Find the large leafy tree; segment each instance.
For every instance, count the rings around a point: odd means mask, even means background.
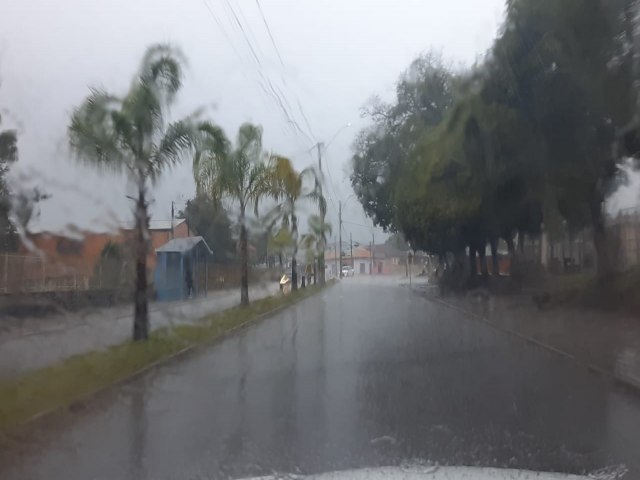
[[[11,165],[18,159],[17,138],[17,132],[11,128],[7,130],[0,130],[0,251],[11,251],[15,249],[17,245],[16,234],[15,229],[10,219],[11,202],[9,188],[6,181],[6,177]],[[2,118],[0,115],[0,126],[2,123]]]
[[[134,301],[135,305],[134,313],[133,340],[147,340],[149,332],[147,266],[146,262],[149,246],[148,222],[149,188],[166,169],[178,163],[193,146],[196,139],[192,121],[188,119],[172,122],[168,121],[168,108],[173,102],[182,84],[182,56],[178,50],[166,45],[154,45],[147,50],[129,89],[123,97],[93,88],[88,97],[73,112],[68,130],[70,145],[79,160],[99,169],[124,174],[135,182],[137,193],[135,199],[136,277]]]
[[[241,305],[249,305],[248,282],[248,243],[247,214],[252,208],[257,217],[260,200],[273,192],[272,178],[262,145],[262,127],[244,123],[240,128],[233,148],[221,128],[210,125],[202,125],[200,146],[194,157],[193,172],[198,194],[205,195],[217,200],[226,200],[237,205],[238,212],[237,221],[239,228],[239,245],[241,265]]]
[[[396,102],[390,106],[375,102],[366,110],[375,123],[356,139],[352,183],[364,208],[381,227],[402,231],[414,246],[442,255],[468,250],[472,274],[476,265],[476,253],[483,259],[486,242],[492,246],[494,261],[498,237],[504,239],[514,256],[514,234],[518,233],[520,246],[524,235],[539,235],[543,226],[550,233],[564,224],[574,231],[588,226],[593,230],[600,278],[606,278],[610,272],[604,225],[603,202],[619,182],[621,157],[614,147],[621,142],[629,154],[637,152],[638,96],[633,80],[637,75],[637,42],[632,0],[564,0],[509,0],[505,27],[486,60],[467,74],[454,76],[431,57],[420,58],[399,81]]]
[[[428,53],[417,58],[400,78],[396,91],[396,101],[392,104],[385,104],[374,98],[362,113],[373,120],[374,125],[360,132],[354,143],[353,170],[351,177],[352,186],[366,213],[370,215],[376,224],[388,230],[396,230],[399,226],[395,224],[397,209],[394,199],[394,193],[399,180],[399,175],[412,152],[413,148],[425,132],[439,125],[454,102],[456,86],[456,77],[438,55]]]
[[[551,201],[545,210],[556,209],[574,230],[589,225],[594,233],[594,242],[598,258],[598,273],[601,278],[607,278],[611,269],[604,232],[603,204],[608,194],[617,186],[620,160],[613,148],[617,129],[628,123],[635,103],[630,63],[624,59],[629,46],[625,42],[625,1],[571,0],[560,2],[549,0],[513,0],[508,5],[507,20],[509,27],[494,47],[492,75],[508,77],[508,94],[504,100],[515,107],[529,122],[541,149],[538,158],[548,186],[544,191]]]
[[[188,200],[185,209],[178,213],[178,218],[183,218],[187,219],[190,229],[203,237],[213,252],[213,261],[219,263],[228,263],[235,253],[231,229],[231,221],[220,200],[212,198],[207,195],[197,195],[192,199]]]

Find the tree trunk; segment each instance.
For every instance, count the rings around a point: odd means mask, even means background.
[[[297,258],[298,244],[297,240],[298,236],[297,221],[297,217],[294,215],[292,215],[292,224],[291,222],[293,245],[293,254],[291,264],[291,276],[292,290],[294,291],[298,289],[297,278]]]
[[[320,285],[324,285],[326,281],[325,270],[326,270],[325,265],[325,258],[324,251],[325,247],[324,245],[324,241],[321,241],[320,250],[319,254],[318,259],[319,281]],[[314,273],[314,285],[316,282],[316,276]],[[315,268],[315,262],[314,264],[314,270]]]
[[[488,270],[486,258],[486,245],[483,243],[479,243],[478,254],[480,261],[481,274],[484,277],[488,276]]]
[[[504,238],[506,242],[509,256],[509,274],[512,275],[514,271],[514,267],[517,263],[517,253],[513,235],[509,232]]]
[[[133,341],[144,341],[148,339],[149,331],[148,302],[147,265],[146,263],[148,250],[149,233],[148,232],[148,216],[144,180],[140,180],[139,186],[138,199],[136,203],[135,221],[136,223],[136,278],[134,298],[134,313],[133,336]]]
[[[497,246],[499,241],[495,238],[491,238],[490,243],[491,252],[492,258],[492,276],[497,276],[500,274],[499,269],[499,265],[498,250]]]
[[[593,230],[593,237],[597,258],[597,277],[600,282],[605,281],[612,275],[613,271],[608,249],[607,244],[602,206],[602,202],[596,194],[592,194],[589,204]]]
[[[313,270],[313,284],[316,285],[317,283],[317,274],[316,263],[314,259]],[[321,277],[320,283],[321,285],[325,283],[323,281]]]
[[[478,272],[477,271],[477,267],[476,250],[473,246],[469,246],[469,268],[470,266],[469,274],[472,279],[476,277]]]
[[[240,236],[239,240],[240,244],[241,270],[241,305],[245,306],[249,305],[248,280],[248,237],[245,223],[244,210],[242,210],[240,217]]]

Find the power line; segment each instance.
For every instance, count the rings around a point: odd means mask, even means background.
[[[371,225],[367,225],[351,221],[345,220],[344,221],[344,218],[342,222],[348,224],[361,227],[368,228],[373,228],[373,226]]]
[[[256,3],[264,24],[270,38],[271,42],[283,68],[285,68],[283,60],[275,41],[263,11],[259,0],[256,0]]]
[[[292,92],[309,134],[302,129],[297,119],[287,97],[280,87],[275,85],[264,70],[264,62],[259,47],[254,44],[257,38],[240,7],[236,5],[238,12],[228,0],[224,0],[223,7],[228,20],[232,26],[242,37],[249,51],[250,63],[254,64],[258,76],[257,81],[262,93],[273,101],[281,112],[288,127],[295,136],[301,139],[300,135],[306,138],[304,142],[309,141],[315,144],[315,139],[308,119],[300,101],[295,92],[289,89],[285,77],[281,75],[282,82],[285,88]],[[206,0],[202,0],[209,13],[240,60],[244,62],[245,60],[220,20]],[[281,64],[284,69],[284,62],[260,4],[256,2],[264,24]]]
[[[231,13],[237,25],[240,30],[247,45],[250,50],[253,57],[257,64],[262,68],[262,64],[255,50],[248,37],[246,32],[235,11],[228,0],[224,0]]]
[[[268,86],[272,93],[270,95],[275,101],[277,105],[282,111],[288,124],[291,125],[296,135],[299,133],[305,136],[313,142],[313,139],[305,132],[301,129],[297,121],[291,111],[291,107],[285,95],[281,92],[279,93],[274,87],[270,79],[262,72],[263,64],[259,57],[257,47],[255,49],[248,35],[255,37],[247,21],[246,29],[229,0],[225,0],[225,3],[232,16],[234,21],[243,37],[258,67],[257,71],[261,78]],[[240,11],[242,16],[244,17],[241,10]],[[283,77],[284,84],[286,82]]]
[[[262,8],[259,0],[256,0],[256,4],[257,6],[264,25],[272,44],[278,58],[283,69],[286,69],[282,56],[279,49],[277,45],[273,34]],[[300,112],[302,116],[306,126],[311,136],[315,138],[314,134],[307,116],[297,95],[293,92],[296,101]],[[282,79],[286,89],[288,86],[284,77]]]
[[[223,34],[226,39],[233,49],[237,56],[241,58],[241,56],[235,46],[235,45],[226,31],[219,19],[214,12],[207,2],[207,0],[202,0],[202,2],[208,11],[210,15],[218,26],[218,27]]]

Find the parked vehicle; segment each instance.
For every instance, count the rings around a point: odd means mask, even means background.
[[[341,271],[342,277],[353,277],[354,275],[354,271],[353,267],[349,266],[343,266]]]

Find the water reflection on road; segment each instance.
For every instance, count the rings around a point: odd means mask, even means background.
[[[638,477],[637,453],[640,448],[640,396],[624,391],[580,366],[426,300],[395,284],[350,279],[218,344],[163,367],[105,396],[83,411],[49,423],[21,445],[0,455],[0,478],[105,479],[222,478],[269,474],[276,472],[305,473],[411,463],[499,466],[578,473],[621,463],[631,469],[627,478]]]

